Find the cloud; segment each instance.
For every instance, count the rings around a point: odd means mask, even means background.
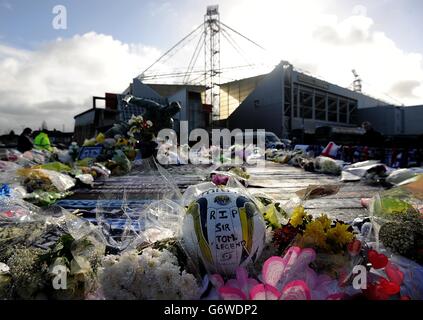
[[[305,53],[304,60],[312,62],[316,67],[318,73],[324,75],[331,81],[347,87],[352,81],[351,69],[356,69],[363,80],[363,88],[365,92],[391,102],[401,102],[405,104],[423,104],[423,95],[418,93],[417,89],[423,85],[423,55],[404,51],[384,33],[374,29],[374,21],[370,17],[358,16],[353,16],[343,20],[326,23],[315,27],[309,42],[312,51]]]
[[[283,59],[290,61],[296,68],[308,70],[324,79],[348,88],[354,79],[351,70],[355,68],[363,80],[363,88],[365,92],[391,102],[399,101],[405,104],[423,104],[423,55],[419,53],[408,52],[400,47],[389,35],[378,29],[372,17],[368,16],[365,8],[358,10],[352,8],[350,16],[341,18],[338,14],[333,14],[336,9],[335,5],[329,1],[313,1],[299,0],[295,1],[273,0],[266,1],[266,5],[252,0],[243,0],[241,5],[234,5],[233,10],[222,16],[227,23],[251,38],[256,40],[270,51],[275,61]]]
[[[404,81],[399,81],[392,86],[391,91],[394,95],[399,96],[397,97],[405,98],[409,97],[418,98],[416,94],[415,95],[415,90],[419,88],[421,86],[421,82],[414,80],[402,80]]]
[[[369,18],[364,16],[353,16],[341,22],[329,23],[316,26],[312,33],[313,38],[318,41],[332,45],[345,46],[353,46],[366,43],[371,44],[374,40],[374,35],[370,30],[373,25],[373,21]]]
[[[343,18],[333,14],[327,14],[330,1],[298,1],[268,0],[264,4],[254,0],[233,0],[230,5],[222,6],[222,21],[263,45],[272,54],[265,54],[238,36],[233,36],[251,62],[275,64],[282,60],[288,60],[297,68],[307,70],[331,82],[347,87],[353,82],[352,69],[356,69],[363,79],[363,90],[367,93],[386,99],[390,96],[408,105],[423,104],[423,54],[405,51],[387,35],[377,28],[372,18],[362,13]],[[61,128],[64,123],[68,129],[73,128],[73,116],[91,106],[91,97],[109,92],[122,92],[134,78],[161,54],[159,49],[139,44],[129,44],[121,42],[108,35],[91,32],[70,38],[51,41],[34,50],[24,50],[0,43],[0,132],[27,125],[37,129],[45,118],[50,128]],[[222,36],[221,61],[222,67],[243,65],[247,63],[227,42],[226,38]],[[168,64],[179,68],[185,72],[198,38],[191,40],[191,46],[183,48],[180,53],[185,62],[176,56],[169,60]],[[156,7],[158,11],[170,12],[174,9],[168,1]],[[221,75],[222,82],[243,77],[239,74],[232,74]],[[200,60],[195,68],[199,73],[192,76],[201,79],[204,64]],[[170,69],[160,64],[154,71],[159,73]],[[187,31],[192,24],[192,20],[184,21]],[[198,16],[201,22],[201,11]]]
[[[91,96],[96,95],[104,95],[104,92],[122,92],[139,73],[161,53],[156,48],[140,45],[126,44],[116,40],[109,36],[92,32],[82,35],[78,35],[68,39],[59,39],[45,44],[34,51],[23,50],[0,44],[0,127],[2,131],[28,126],[38,128],[45,119],[51,128],[61,128],[64,123],[68,129],[73,128],[73,116],[91,106]]]

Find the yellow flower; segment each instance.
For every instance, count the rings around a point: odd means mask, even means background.
[[[302,238],[303,246],[306,247],[317,247],[321,249],[327,249],[326,236],[326,234],[323,226],[321,222],[319,221],[313,221],[309,223],[308,223],[305,230]]]
[[[303,222],[304,217],[306,216],[306,213],[303,206],[297,206],[293,211],[293,213],[290,220],[290,224],[294,227],[296,227],[300,226]]]
[[[120,138],[120,140],[119,138],[116,144],[116,146],[124,146],[128,145],[128,140],[124,138]]]
[[[328,218],[329,217],[325,214],[320,214],[322,215],[314,220],[317,221],[321,223],[325,231],[329,230],[331,228],[332,220]]]
[[[349,226],[345,224],[342,224],[337,222],[335,227],[332,228],[328,230],[327,235],[328,240],[329,240],[342,246],[342,245],[346,245],[350,243],[353,240],[354,236],[352,232],[348,231]]]
[[[104,143],[105,139],[105,135],[103,133],[99,133],[96,138],[96,142],[100,144]]]

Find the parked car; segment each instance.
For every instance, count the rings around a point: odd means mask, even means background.
[[[277,137],[275,133],[266,131],[265,134],[265,148],[268,149],[284,149],[288,146],[284,143]],[[248,140],[251,141],[251,135],[252,137],[253,144],[258,145],[257,136],[257,131],[253,131],[255,132],[244,132],[242,133],[244,140],[244,144],[246,144]]]

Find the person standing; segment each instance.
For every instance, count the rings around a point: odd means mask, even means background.
[[[365,131],[364,136],[363,134],[361,144],[369,153],[369,149],[373,155],[371,159],[382,160],[385,158],[384,153],[385,153],[384,144],[384,138],[382,134],[374,129],[371,123],[367,121],[362,123],[362,127]]]
[[[25,128],[22,133],[19,137],[18,139],[17,150],[22,153],[29,151],[33,149],[33,143],[31,138],[30,137],[31,133],[32,135],[32,130],[29,128]]]
[[[381,147],[384,141],[384,139],[380,132],[376,131],[373,127],[370,122],[367,121],[363,122],[362,127],[365,131],[364,135],[362,137],[362,146],[373,147]]]
[[[41,150],[45,150],[50,151],[52,150],[49,137],[48,136],[47,131],[44,129],[42,129],[40,133],[35,137],[34,141],[34,145],[36,149]]]

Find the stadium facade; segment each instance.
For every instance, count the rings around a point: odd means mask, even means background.
[[[174,130],[178,132],[180,121],[188,121],[190,130],[197,128],[262,129],[273,132],[283,138],[292,137],[294,132],[301,132],[305,134],[314,134],[318,128],[329,127],[347,132],[360,126],[363,121],[371,121],[374,125],[375,129],[386,135],[411,135],[418,136],[423,134],[423,106],[406,107],[395,106],[365,94],[330,83],[296,70],[291,64],[283,61],[269,73],[262,75],[221,84],[217,116],[212,117],[212,106],[205,104],[205,87],[193,85],[161,84],[151,84],[143,83],[140,78],[135,78],[125,91],[120,94],[106,94],[104,98],[94,97],[93,108],[75,116],[75,138],[79,142],[109,128],[115,121],[127,121],[133,114],[138,115],[144,112],[138,107],[125,105],[121,100],[128,94],[165,104],[174,101],[180,101],[182,108],[181,112],[175,116]],[[96,108],[95,99],[105,99],[105,109]]]
[[[349,127],[355,127],[359,124],[358,109],[379,107],[388,105],[387,103],[359,92],[353,91],[319,79],[295,70],[293,66],[286,62],[282,62],[273,71],[268,74],[223,84],[221,86],[219,117],[222,125],[231,128],[250,129],[257,129],[264,128],[282,137],[288,137],[293,130],[302,130],[307,133],[314,133],[316,128],[324,126]]]

